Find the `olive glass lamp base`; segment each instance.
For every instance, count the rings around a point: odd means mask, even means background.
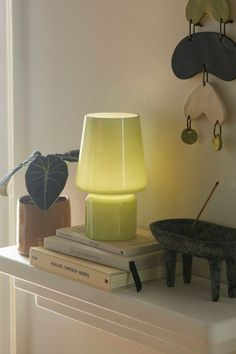
[[[137,212],[137,204],[135,194],[123,195],[111,195],[89,194],[86,200],[86,217],[85,215],[86,233],[87,237],[96,240],[113,241],[128,240],[136,236]]]

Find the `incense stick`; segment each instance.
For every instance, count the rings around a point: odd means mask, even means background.
[[[209,195],[202,208],[194,221],[191,226],[190,230],[191,230],[199,219],[202,213],[207,205],[209,201],[216,189],[219,184],[219,181],[217,181],[214,186]]]

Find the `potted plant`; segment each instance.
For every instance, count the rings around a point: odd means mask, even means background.
[[[66,183],[68,176],[68,169],[67,162],[78,162],[79,150],[74,150],[61,154],[56,153],[44,156],[39,151],[35,151],[30,155],[28,159],[22,162],[15,167],[4,176],[0,182],[0,195],[7,196],[7,186],[12,176],[22,168],[27,167],[25,178],[26,188],[29,194],[18,199],[17,208],[17,228],[18,248],[19,254],[28,255],[30,247],[43,244],[43,237],[55,234],[56,228],[70,226],[70,205],[68,197],[60,195]]]

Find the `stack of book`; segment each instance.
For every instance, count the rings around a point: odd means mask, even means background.
[[[88,238],[85,233],[85,228],[83,225],[58,229],[55,236],[49,236],[44,239],[44,247],[32,247],[30,250],[30,263],[35,266],[53,273],[68,277],[107,291],[111,291],[133,285],[136,286],[137,291],[141,290],[143,282],[163,277],[165,276],[164,257],[163,251],[160,245],[147,230],[138,229],[136,237],[126,241],[99,241]]]

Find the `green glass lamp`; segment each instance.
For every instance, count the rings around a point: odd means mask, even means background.
[[[146,186],[147,182],[142,139],[140,119],[139,115],[130,113],[95,113],[85,115],[76,179],[77,188],[90,193],[86,199],[86,206],[85,217],[86,233],[89,238],[97,240],[106,240],[111,241],[126,240],[135,236],[137,224],[137,203],[134,193],[143,190]]]

